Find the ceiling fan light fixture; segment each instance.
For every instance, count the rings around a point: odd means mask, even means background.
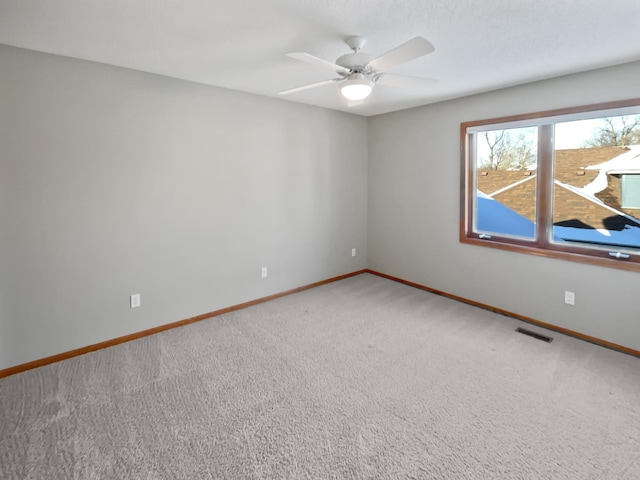
[[[362,100],[369,96],[373,87],[373,82],[360,73],[353,73],[340,83],[340,92],[346,99],[354,101]]]

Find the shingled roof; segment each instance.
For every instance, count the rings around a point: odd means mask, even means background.
[[[634,157],[624,165],[632,165],[640,174],[640,147],[604,147],[592,148],[559,150],[555,152],[554,193],[554,225],[578,228],[590,228],[612,230],[622,230],[627,225],[640,226],[640,209],[622,209],[621,204],[621,192],[619,175],[607,174],[605,168],[607,163],[628,153],[632,148],[638,150],[637,162]],[[537,170],[516,171],[496,170],[479,170],[477,177],[477,188],[485,194],[532,221],[536,221],[535,193]],[[601,173],[601,169],[605,169],[606,186],[594,193],[590,193],[589,188],[583,189],[594,182]]]

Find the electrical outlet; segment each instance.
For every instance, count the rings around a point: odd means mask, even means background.
[[[565,291],[565,304],[573,306],[575,305],[575,293],[570,291]]]
[[[354,257],[356,256],[356,248],[352,248],[351,254],[353,258]]]
[[[266,278],[268,276],[268,272],[267,267],[262,267],[261,272],[261,274],[262,278]]]
[[[130,308],[137,308],[141,306],[141,295],[139,294],[134,294],[130,296]]]

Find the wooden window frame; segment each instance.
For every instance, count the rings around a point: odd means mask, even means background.
[[[619,249],[615,247],[608,249],[550,242],[553,216],[552,206],[553,190],[553,124],[563,121],[561,117],[584,114],[585,118],[592,113],[640,106],[640,98],[559,109],[462,123],[460,127],[461,164],[460,207],[460,242],[462,243],[577,262],[633,271],[640,271],[640,252],[629,255],[629,258],[612,258],[609,251]],[[490,237],[474,232],[472,224],[475,193],[474,183],[476,166],[472,164],[472,134],[467,131],[478,127],[508,124],[527,124],[539,127],[538,148],[538,158],[536,198],[537,205],[536,240],[518,239],[497,234]]]

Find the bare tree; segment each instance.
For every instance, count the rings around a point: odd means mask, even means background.
[[[523,170],[535,163],[536,159],[535,148],[534,142],[527,138],[524,133],[515,134],[513,131],[507,130],[482,131],[482,133],[488,149],[486,157],[480,159],[480,168],[492,170]]]
[[[602,119],[602,124],[598,129],[593,132],[592,138],[583,143],[583,147],[594,148],[594,147],[640,145],[640,114],[633,116],[624,116]]]

